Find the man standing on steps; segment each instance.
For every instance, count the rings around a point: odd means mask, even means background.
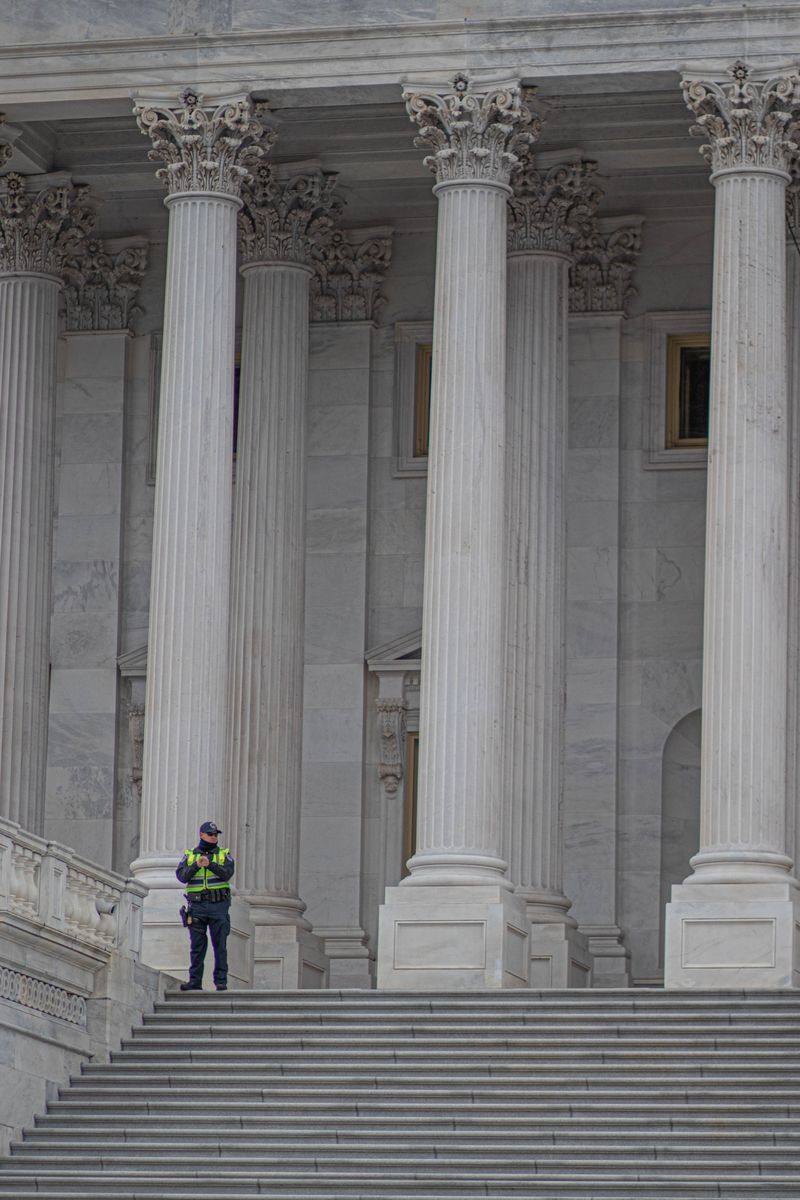
[[[185,853],[176,871],[177,878],[185,885],[188,910],[185,922],[189,928],[191,945],[189,980],[179,986],[181,991],[202,990],[203,969],[207,948],[207,935],[210,930],[215,959],[214,980],[216,991],[227,991],[228,966],[226,942],[230,929],[230,880],[234,871],[234,862],[229,850],[218,846],[219,829],[212,821],[206,821],[200,827],[198,845]]]

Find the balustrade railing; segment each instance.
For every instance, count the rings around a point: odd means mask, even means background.
[[[69,848],[32,835],[13,822],[2,820],[0,824],[0,918],[6,913],[60,933],[87,948],[106,953],[117,952],[138,959],[141,946],[142,905],[147,889],[133,879],[127,879],[81,858]]]

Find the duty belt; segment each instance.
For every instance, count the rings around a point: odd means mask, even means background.
[[[186,898],[190,904],[197,901],[210,902],[212,903],[230,900],[231,893],[229,888],[216,888],[198,892],[187,893]]]

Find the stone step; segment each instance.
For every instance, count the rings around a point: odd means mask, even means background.
[[[648,1182],[645,1198],[639,1180],[593,1178],[589,1181],[559,1179],[543,1175],[453,1181],[431,1180],[420,1181],[412,1177],[385,1181],[362,1175],[323,1180],[316,1174],[279,1175],[266,1180],[254,1180],[244,1191],[240,1182],[233,1187],[211,1179],[204,1182],[202,1195],[230,1200],[252,1200],[256,1196],[279,1200],[407,1200],[412,1194],[415,1200],[472,1200],[476,1197],[488,1197],[492,1200],[682,1200],[778,1200],[797,1200],[797,1181],[771,1175],[748,1179],[721,1176],[716,1180],[692,1180],[668,1175]],[[36,1195],[37,1200],[63,1200],[70,1197],[98,1196],[108,1200],[198,1200],[198,1190],[187,1190],[183,1180],[152,1181],[101,1174],[78,1182],[68,1175],[59,1183],[50,1178],[46,1185],[27,1175],[5,1181],[0,1174],[0,1196]]]

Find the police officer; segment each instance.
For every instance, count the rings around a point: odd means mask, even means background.
[[[228,968],[226,941],[231,928],[229,915],[231,891],[229,882],[234,872],[234,861],[228,849],[219,847],[218,840],[221,830],[210,820],[200,825],[198,845],[185,853],[176,871],[177,878],[186,888],[191,946],[189,980],[179,986],[182,991],[202,990],[203,970],[207,947],[207,935],[210,931],[215,958],[214,981],[217,991],[226,991]]]

